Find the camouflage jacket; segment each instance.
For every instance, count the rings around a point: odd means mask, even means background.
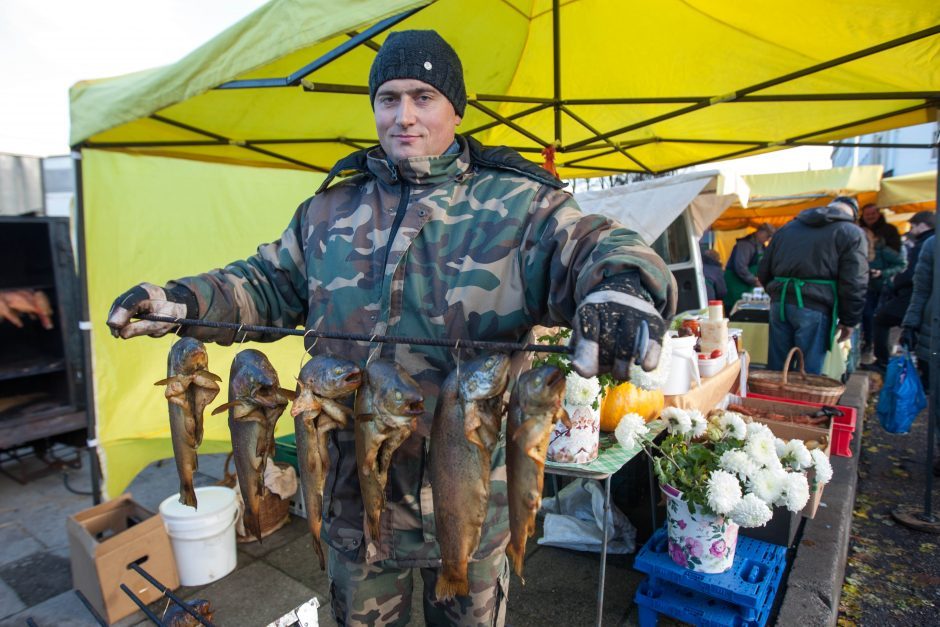
[[[286,327],[303,326],[321,331],[518,342],[534,325],[569,326],[579,300],[607,276],[626,271],[637,272],[657,308],[670,315],[675,308],[675,284],[665,264],[635,233],[605,217],[583,214],[559,181],[509,149],[484,149],[475,140],[459,137],[460,153],[409,159],[392,168],[379,147],[358,152],[340,161],[315,195],[301,204],[280,240],[260,246],[256,255],[207,273],[174,281],[195,292],[201,319]],[[414,433],[394,455],[387,491],[388,507],[381,520],[383,540],[377,544],[365,543],[352,428],[332,432],[331,467],[324,493],[324,536],[329,544],[354,559],[393,560],[406,567],[439,565],[426,460],[431,421],[442,381],[455,365],[455,350],[430,346],[319,340],[315,350],[333,352],[365,363],[372,351],[397,362],[422,385],[427,410]],[[503,549],[509,536],[503,444],[493,455],[491,504],[477,559]],[[234,339],[231,331],[192,327],[189,332],[200,339],[227,344]],[[388,238],[398,211],[405,212],[392,242]],[[249,336],[249,340],[272,341],[277,337]],[[330,185],[338,174],[347,178]]]

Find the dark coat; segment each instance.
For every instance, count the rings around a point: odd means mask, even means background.
[[[721,300],[725,297],[727,290],[724,274],[720,261],[706,256],[702,256],[703,268],[703,272],[708,300]]]
[[[907,265],[905,269],[886,282],[876,314],[876,321],[885,326],[899,326],[904,316],[912,297],[915,268],[925,241],[935,233],[932,229],[921,233],[910,240],[907,256]]]
[[[859,217],[859,225],[872,231],[876,239],[882,240],[885,245],[897,252],[901,251],[902,244],[901,237],[897,228],[893,225],[888,223],[883,215],[879,215],[878,220],[871,226],[866,225]]]
[[[745,283],[753,287],[757,285],[757,279],[751,272],[749,268],[754,262],[760,251],[761,246],[757,241],[755,233],[752,233],[744,237],[737,239],[728,260],[727,268],[732,269],[735,274]]]
[[[935,236],[932,235],[923,243],[914,272],[911,300],[903,319],[902,327],[914,329],[917,333],[916,354],[919,359],[929,360],[931,333],[931,323],[933,312],[936,306],[937,295],[933,293],[933,278],[935,246]]]
[[[761,261],[758,277],[770,295],[773,307],[779,302],[783,284],[774,277],[792,277],[806,279],[836,280],[839,301],[837,314],[839,323],[848,326],[855,326],[861,319],[869,275],[867,251],[868,247],[867,237],[847,214],[833,207],[820,207],[806,210],[776,232]],[[805,284],[802,289],[804,306],[829,314],[833,310],[834,294],[828,285]],[[788,291],[787,304],[797,304],[792,285]]]

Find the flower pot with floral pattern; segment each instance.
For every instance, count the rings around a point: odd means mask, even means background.
[[[708,573],[723,573],[733,566],[739,526],[728,517],[708,513],[682,499],[682,493],[665,484],[662,489],[666,497],[668,551],[673,561],[678,565],[697,572]]]

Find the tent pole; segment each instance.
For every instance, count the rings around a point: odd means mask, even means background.
[[[81,316],[78,324],[83,350],[83,377],[87,422],[87,447],[89,458],[93,504],[97,505],[102,502],[101,480],[97,441],[95,392],[92,364],[92,351],[90,313],[88,291],[83,189],[82,164],[82,155],[80,147],[76,146],[71,153],[75,180],[77,249],[76,254],[78,264]]]
[[[561,70],[560,65],[561,61],[560,40],[560,11],[559,0],[553,0],[552,6],[553,24],[553,77],[554,141],[556,146],[562,146],[561,89]]]
[[[932,504],[934,450],[936,446],[936,430],[940,407],[940,354],[940,309],[937,305],[940,294],[940,252],[934,240],[934,262],[931,292],[928,303],[933,302],[934,306],[930,320],[931,330],[929,361],[929,367],[926,457],[924,469],[925,477],[925,487],[923,511],[918,513],[914,507],[899,506],[891,512],[893,518],[900,523],[915,530],[936,534],[940,534],[940,520],[933,515]],[[937,161],[937,172],[938,176],[935,203],[940,202],[940,157]],[[940,109],[936,115],[940,123]]]

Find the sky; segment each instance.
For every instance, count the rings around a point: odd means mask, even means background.
[[[79,80],[115,76],[172,63],[264,4],[263,0],[0,0],[0,153],[46,156],[69,154],[68,88]]]

